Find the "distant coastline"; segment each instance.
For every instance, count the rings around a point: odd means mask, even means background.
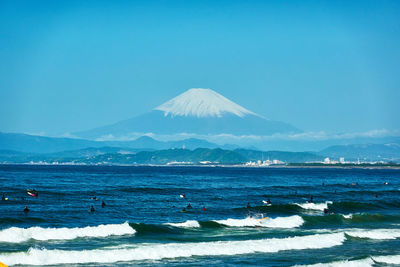
[[[81,164],[65,163],[61,164],[39,163],[0,163],[0,166],[28,166],[51,167],[64,167],[62,166],[71,167],[165,167],[172,168],[177,167],[188,168],[192,167],[205,168],[234,168],[257,169],[400,169],[400,164],[334,164],[326,165],[328,164],[310,163],[295,163],[278,165],[262,166],[250,166],[243,164],[116,164]]]

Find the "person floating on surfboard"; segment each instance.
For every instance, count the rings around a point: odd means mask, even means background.
[[[26,206],[25,205],[24,212],[25,213],[26,213],[30,211],[28,207]]]
[[[39,192],[34,189],[33,190],[29,189],[27,189],[27,194],[33,197],[38,197],[39,193]]]

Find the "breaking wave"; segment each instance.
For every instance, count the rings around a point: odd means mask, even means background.
[[[368,267],[373,266],[374,262],[371,258],[364,258],[366,259],[352,260],[347,260],[337,261],[325,263],[320,263],[309,265],[295,265],[298,266],[317,267]]]
[[[298,236],[279,239],[277,238],[257,240],[205,242],[191,243],[146,244],[132,248],[81,250],[83,251],[53,250],[31,248],[26,252],[21,252],[0,254],[0,258],[8,265],[24,264],[37,265],[68,264],[91,263],[110,263],[122,261],[157,260],[168,258],[199,256],[233,255],[255,253],[260,252],[265,253],[269,253],[287,250],[318,249],[331,247],[341,245],[345,239],[344,233],[335,233],[333,234],[318,234],[306,236]]]
[[[293,203],[299,206],[303,209],[310,210],[318,210],[323,211],[324,209],[328,209],[328,204],[332,204],[334,202],[330,201],[326,201],[325,203]]]
[[[165,225],[168,225],[176,227],[191,228],[196,228],[200,227],[200,225],[198,221],[194,220],[190,220],[180,223],[165,223]]]
[[[400,264],[400,255],[390,255],[386,256],[377,256],[373,257],[373,260],[380,263],[393,264]]]
[[[213,221],[223,225],[233,227],[257,227],[280,228],[293,228],[300,227],[304,222],[303,218],[297,215],[287,217],[281,217],[273,218],[257,219],[249,217],[243,219],[235,219],[217,220]]]
[[[345,231],[346,234],[350,236],[359,238],[378,239],[384,240],[389,239],[395,239],[400,237],[400,229],[382,229],[364,230],[361,229],[357,230]]]
[[[349,260],[337,261],[326,263],[320,263],[309,265],[302,265],[300,266],[317,267],[348,267],[346,266],[355,267],[370,267],[375,266],[375,263],[392,264],[400,264],[400,255],[388,255],[386,256],[372,256],[367,258],[355,260]]]
[[[25,228],[13,227],[6,229],[0,231],[0,242],[19,243],[32,239],[43,241],[46,240],[69,240],[81,237],[105,237],[113,235],[122,235],[133,234],[136,232],[133,228],[129,226],[128,222],[121,224],[112,224],[93,226],[89,226],[81,228],[49,228],[35,227]]]

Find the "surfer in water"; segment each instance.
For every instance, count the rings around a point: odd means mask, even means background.
[[[271,204],[271,202],[269,198],[267,200],[267,204]]]
[[[310,195],[310,199],[309,202],[312,203],[313,203],[313,197],[314,196]]]
[[[186,212],[186,208],[184,208],[183,207],[182,212]]]
[[[90,207],[90,212],[94,212],[95,210],[93,206]]]
[[[25,213],[26,213],[30,211],[28,207],[26,206],[25,205],[24,212]]]
[[[5,195],[3,193],[2,197],[2,201],[3,201],[7,200],[5,199]]]
[[[206,209],[204,205],[202,209],[204,211],[206,211]]]
[[[187,205],[187,209],[191,209],[192,207],[190,203]]]
[[[101,204],[101,205],[103,209],[106,205],[106,204],[103,200]]]
[[[251,207],[250,203],[247,203],[247,208],[251,208]]]
[[[325,215],[332,215],[335,213],[333,212],[329,212],[328,208],[324,208],[323,212],[324,212]]]

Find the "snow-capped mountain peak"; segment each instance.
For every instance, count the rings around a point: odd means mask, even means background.
[[[237,116],[242,117],[249,114],[258,116],[258,115],[233,102],[214,91],[210,89],[196,88],[192,88],[159,106],[154,109],[163,111],[165,116],[171,115],[172,116],[183,116],[206,117],[220,117],[224,114],[233,114]]]

